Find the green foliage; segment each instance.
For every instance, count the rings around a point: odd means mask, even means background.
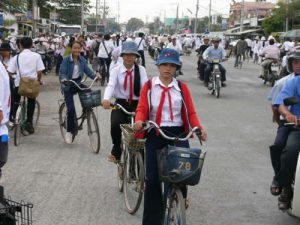
[[[144,22],[140,19],[136,18],[131,18],[128,22],[126,26],[126,30],[130,32],[134,32],[134,31],[138,30],[144,26]]]
[[[4,21],[4,25],[5,27],[13,25],[15,22],[16,24],[16,20],[11,20],[5,19]]]

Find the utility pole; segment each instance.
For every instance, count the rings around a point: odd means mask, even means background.
[[[197,19],[198,21],[198,16],[199,4],[199,0],[197,0],[196,10],[195,21],[194,29],[194,33],[197,33],[197,21],[198,23]]]
[[[120,21],[120,1],[118,0],[118,11],[117,22],[119,25]]]
[[[175,34],[177,32],[178,22],[178,16],[179,8],[179,4],[177,4],[176,17],[175,30]]]
[[[243,25],[244,11],[244,0],[242,0],[241,11],[240,18],[241,16],[240,21],[240,32],[244,31],[243,30]]]
[[[210,33],[211,29],[211,0],[210,0],[209,7],[209,19],[208,30]]]
[[[37,4],[37,0],[32,0],[32,38],[35,38],[36,37],[37,27],[38,11]]]
[[[286,23],[285,21],[286,29],[285,28],[286,32],[288,31],[289,27],[288,12],[289,4],[289,0],[286,0]]]
[[[81,32],[83,35],[84,29],[84,0],[81,0]]]
[[[98,30],[98,4],[99,2],[100,1],[96,0],[96,16],[95,21],[96,25],[95,26],[95,31],[97,34]]]

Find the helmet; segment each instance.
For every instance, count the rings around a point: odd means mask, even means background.
[[[208,40],[210,39],[208,35],[204,35],[203,38],[204,41],[205,39]]]
[[[259,36],[257,36],[256,35],[255,40],[259,40]]]
[[[267,40],[266,39],[264,36],[260,39],[263,41]]]
[[[294,60],[295,59],[300,59],[300,46],[295,47],[289,54],[288,52],[287,59],[287,69],[289,73],[290,71],[290,73],[294,72],[292,67],[292,63]]]
[[[216,37],[213,37],[213,41],[220,41],[222,39],[218,36],[214,36]]]

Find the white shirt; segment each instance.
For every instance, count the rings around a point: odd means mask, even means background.
[[[10,109],[11,101],[11,97],[9,80],[9,76],[5,68],[1,62],[0,63],[0,108],[2,108],[3,116],[3,120],[1,121],[0,128],[0,136],[4,135],[5,133],[7,136],[8,132],[8,129],[6,125],[9,120]]]
[[[247,46],[250,47],[252,47],[252,40],[248,38],[244,40],[247,42]]]
[[[289,41],[285,41],[282,46],[281,49],[285,49],[283,50],[287,52],[290,51],[294,48],[294,44],[293,43]]]
[[[108,54],[110,53],[114,50],[114,46],[112,42],[110,41],[104,40],[105,47],[104,48],[103,42],[101,42],[99,48],[98,57],[103,58],[108,58]],[[105,49],[106,46],[106,50]],[[107,52],[105,51],[107,50]]]
[[[181,126],[183,125],[182,116],[182,96],[180,88],[179,88],[177,80],[173,78],[172,82],[167,86],[170,87],[169,93],[170,91],[173,113],[173,122],[171,119],[170,115],[171,115],[168,97],[168,95],[166,92],[162,112],[161,122],[160,126],[168,127],[171,126]],[[161,81],[158,76],[152,78],[151,102],[152,109],[149,116],[151,121],[155,121],[157,112],[161,98],[161,95],[163,90],[160,85],[164,86],[165,87]]]
[[[167,48],[170,48],[175,50],[178,51],[179,54],[182,50],[182,47],[180,43],[177,41],[176,40],[176,45],[174,46],[172,42],[167,45]]]
[[[136,37],[135,40],[136,45],[137,43],[138,49],[139,50],[144,50],[144,46],[145,48],[146,46],[145,40],[140,37]]]
[[[15,81],[15,86],[19,88],[20,78],[20,73],[22,77],[29,77],[35,79],[37,79],[38,71],[42,71],[45,69],[41,56],[37,53],[31,51],[27,49],[24,49],[19,55],[13,56],[15,57],[11,60],[7,69],[9,73],[17,73],[17,75]],[[17,57],[19,56],[18,60],[19,64],[19,68],[17,65]]]
[[[124,87],[124,83],[127,69],[126,68],[123,64],[112,69],[112,70],[109,77],[109,81],[105,90],[103,99],[105,100],[109,100],[113,97],[123,99],[129,99],[130,89],[129,80],[127,80],[127,88],[125,92]],[[141,89],[146,82],[148,80],[146,71],[144,67],[143,66],[139,66],[141,86],[140,85]],[[140,98],[133,94],[133,100],[137,100]],[[134,78],[134,67],[133,65],[132,70],[133,70],[132,75]],[[133,84],[132,84],[134,88],[134,79],[132,79]]]

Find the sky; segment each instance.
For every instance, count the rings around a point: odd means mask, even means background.
[[[142,19],[145,22],[151,22],[156,17],[160,17],[163,22],[164,17],[176,17],[176,11],[177,3],[179,6],[179,17],[186,16],[191,17],[195,17],[197,0],[106,0],[106,4],[110,7],[109,17],[116,17],[118,10],[118,1],[120,6],[120,22],[127,22],[130,18],[134,17]],[[229,8],[231,0],[211,0],[212,15],[214,14],[229,15]],[[199,5],[198,18],[208,16],[209,8],[209,0],[199,0]],[[91,0],[91,5],[94,6],[91,12],[95,12],[96,0]],[[101,4],[103,5],[104,0],[101,0]],[[236,0],[237,3],[242,0]],[[268,0],[273,2],[277,0],[275,0]],[[255,1],[253,0],[245,0],[248,1]]]

